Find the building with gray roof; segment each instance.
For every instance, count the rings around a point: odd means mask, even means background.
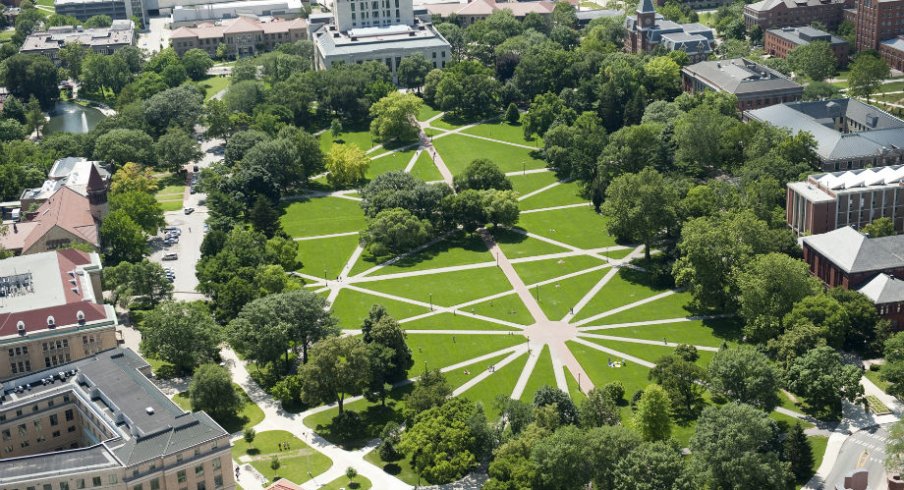
[[[436,68],[444,68],[451,59],[451,46],[427,19],[414,15],[412,0],[395,0],[395,8],[385,8],[378,2],[359,2],[355,0],[334,0],[333,5],[333,15],[326,24],[317,24],[314,18],[310,19],[310,30],[315,47],[315,65],[317,69],[326,69],[337,63],[362,63],[366,61],[374,61],[385,63],[392,73],[393,79],[397,81],[397,68],[403,58],[420,53]],[[389,5],[388,0],[383,5]]]
[[[835,171],[904,164],[904,121],[874,106],[852,99],[835,99],[832,100],[785,103],[744,112],[745,119],[766,122],[789,130],[795,134],[806,131],[814,137],[823,171]]]
[[[712,29],[698,23],[680,24],[667,20],[660,14],[656,13],[651,0],[640,0],[634,15],[626,16],[624,25],[627,31],[624,42],[625,51],[636,53],[646,53],[660,46],[669,51],[684,51],[691,61],[699,61],[707,58],[712,52],[715,41],[715,35]]]
[[[738,99],[738,110],[754,109],[780,103],[798,101],[802,98],[803,87],[776,71],[744,58],[735,58],[726,60],[704,61],[682,68],[682,84],[686,92],[694,93],[709,90],[734,94]]]
[[[764,35],[764,49],[771,55],[784,58],[797,47],[807,45],[814,42],[824,42],[828,44],[836,59],[838,66],[843,68],[847,65],[850,49],[849,44],[843,39],[830,33],[808,26],[801,27],[785,27],[767,30]]]
[[[904,280],[900,279],[888,274],[880,274],[857,291],[871,300],[876,306],[879,313],[882,317],[891,321],[894,328],[900,328],[904,323]]]
[[[134,29],[134,23],[130,20],[115,20],[110,27],[98,28],[83,28],[79,26],[66,26],[52,27],[46,31],[33,33],[27,36],[20,48],[20,53],[31,54],[38,54],[48,56],[55,64],[60,65],[59,50],[67,44],[77,43],[88,49],[100,54],[112,54],[122,48],[134,45],[136,40]]]
[[[844,18],[844,10],[854,7],[854,0],[763,0],[748,4],[744,8],[744,23],[749,30],[758,25],[764,31],[771,28],[790,26],[803,26],[818,22],[833,30]]]
[[[81,360],[5,382],[0,387],[0,488],[26,488],[49,484],[54,489],[103,487],[113,489],[235,489],[229,434],[204,412],[186,413],[165,396],[148,378],[150,366],[129,349],[115,349]]]

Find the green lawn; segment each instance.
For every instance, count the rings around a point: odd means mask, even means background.
[[[619,360],[615,356],[569,340],[567,345],[590,378],[595,386],[602,386],[610,382],[618,380],[624,384],[625,390],[625,399],[630,400],[634,393],[645,388],[650,382],[647,377],[649,369],[629,361],[626,366],[615,368],[608,367],[608,360]]]
[[[411,171],[411,175],[427,182],[444,180],[433,161],[430,155],[427,151],[422,151]]]
[[[510,363],[498,369],[489,376],[459,396],[463,397],[483,405],[488,421],[495,421],[500,415],[495,402],[498,395],[510,396],[527,361],[528,357],[526,353],[521,355]]]
[[[379,275],[430,269],[492,261],[493,257],[488,251],[484,243],[478,235],[457,235],[441,241],[416,254],[407,257],[389,266],[384,267],[372,275]],[[354,269],[364,271],[378,264],[373,261],[361,260]]]
[[[814,459],[812,468],[814,475],[821,464],[825,454],[829,438],[825,436],[809,436],[808,439],[810,442]]]
[[[377,158],[371,160],[369,167],[366,173],[366,179],[371,180],[381,174],[391,171],[399,171],[404,170],[415,153],[413,149],[412,150],[400,151],[392,153],[388,155]],[[373,152],[377,154],[382,152]]]
[[[205,101],[210,99],[219,92],[225,89],[229,86],[230,81],[230,77],[211,76],[196,82],[205,90]]]
[[[338,237],[297,241],[299,247],[297,257],[302,264],[300,271],[314,276],[335,279],[345,265],[358,244],[359,240],[359,235],[351,235]]]
[[[15,29],[5,29],[7,30],[0,31],[0,43],[10,42],[15,33]]]
[[[569,250],[563,248],[535,238],[529,237],[523,234],[503,228],[492,228],[491,233],[497,243],[507,258],[510,259],[557,253],[566,252]]]
[[[460,174],[469,163],[476,159],[484,158],[492,161],[504,172],[528,169],[545,168],[545,161],[532,157],[529,150],[504,144],[453,134],[445,137],[434,139],[434,144],[446,165],[454,175]]]
[[[261,431],[250,445],[241,439],[235,442],[232,449],[233,458],[241,463],[250,462],[252,466],[269,480],[274,481],[277,476],[300,484],[310,479],[308,473],[316,476],[328,470],[332,464],[330,459],[312,448],[287,431]],[[271,460],[273,456],[278,456],[281,465],[278,470],[271,469]],[[289,450],[283,452],[279,448],[279,443],[289,443]]]
[[[525,139],[523,126],[520,122],[513,125],[503,121],[500,121],[481,124],[461,132],[510,142],[535,147],[543,147],[543,139],[535,135],[529,140]]]
[[[409,458],[404,457],[399,460],[390,462],[385,461],[380,458],[379,451],[375,449],[364,456],[364,459],[373,464],[381,468],[387,473],[396,477],[408,484],[413,486],[419,484],[419,479],[415,471],[411,465]]]
[[[585,307],[575,317],[576,321],[632,303],[655,295],[665,291],[650,288],[650,274],[623,267],[616,275],[612,277]]]
[[[537,390],[544,386],[557,387],[550,351],[548,347],[544,345],[543,349],[526,385],[520,399],[527,403],[531,403]]]
[[[427,104],[423,103],[420,108],[417,118],[418,121],[426,121],[437,115],[443,111],[436,110],[431,107]]]
[[[156,200],[159,202],[164,212],[182,210],[185,186],[183,185],[168,185],[158,191],[155,195]]]
[[[443,117],[437,119],[431,122],[429,126],[440,129],[451,130],[458,128],[468,123],[461,121],[452,120],[449,114],[444,114]]]
[[[529,193],[547,186],[557,181],[555,173],[551,172],[525,174],[519,173],[508,176],[512,184],[514,190],[523,196]]]
[[[712,320],[699,320],[666,324],[625,327],[595,331],[595,332],[607,335],[654,340],[661,340],[665,339],[670,342],[681,342],[696,345],[719,347],[725,342],[733,346],[741,339],[741,326],[737,320],[729,319],[714,319]]]
[[[296,237],[315,236],[356,231],[360,231],[365,228],[365,218],[358,202],[347,199],[332,197],[318,197],[292,202],[285,207],[285,213],[280,219],[284,230],[291,236]]]
[[[594,285],[598,283],[611,270],[607,268],[542,286],[531,288],[531,292],[538,301],[541,307],[548,317],[553,320],[562,319]]]
[[[692,298],[690,292],[680,292],[603,318],[594,323],[602,325],[616,324],[650,320],[661,320],[686,317],[694,315],[694,312],[688,310],[687,306]]]
[[[434,305],[452,306],[505,291],[510,290],[511,286],[504,274],[495,267],[456,271],[420,276],[389,279],[375,282],[361,283],[362,287],[373,290],[421,301],[427,303],[431,301]]]
[[[409,330],[425,330],[448,329],[477,330],[503,330],[512,331],[516,329],[499,324],[484,321],[460,315],[454,315],[451,313],[440,313],[432,316],[401,324],[402,328]]]
[[[674,348],[669,346],[661,345],[651,345],[620,341],[604,340],[589,337],[583,339],[602,346],[654,363],[658,362],[662,358],[673,354]],[[699,350],[698,352],[699,358],[696,362],[700,367],[707,367],[715,354],[715,352]]]
[[[486,301],[464,308],[465,311],[503,320],[516,323],[527,326],[535,323],[533,318],[517,294],[512,294],[502,297]]]
[[[242,410],[233,419],[218,421],[228,432],[232,433],[247,429],[256,425],[262,422],[264,418],[264,414],[261,408],[250,400],[246,392],[238,385],[233,385],[239,394],[243,402]],[[188,412],[192,412],[190,401],[188,396],[188,392],[182,392],[173,397],[173,400],[179,407]]]
[[[468,360],[523,343],[527,340],[521,335],[462,335],[440,334],[407,334],[407,344],[412,352],[414,365],[410,371],[415,375],[425,369],[441,369]]]
[[[574,204],[585,203],[589,204],[587,200],[581,195],[581,186],[575,182],[571,182],[558,185],[520,201],[519,205],[522,210],[537,209]]]
[[[320,144],[322,152],[327,153],[334,143],[351,144],[355,144],[365,152],[379,143],[373,141],[372,136],[369,130],[357,131],[351,131],[343,132],[335,140],[328,128],[320,137]]]
[[[564,371],[569,393],[572,400],[578,405],[582,402],[587,398],[585,394],[581,391],[579,384],[575,378],[567,368],[565,368]]]
[[[303,423],[307,426],[312,428],[320,435],[331,442],[342,445],[349,449],[358,448],[367,440],[379,436],[385,424],[390,421],[403,422],[402,411],[404,407],[404,398],[414,387],[410,384],[392,390],[386,400],[386,405],[382,406],[379,402],[370,402],[363,398],[353,402],[345,401],[344,410],[358,413],[362,421],[360,431],[356,434],[349,438],[344,438],[332,433],[331,421],[338,415],[338,406],[305,417]]]
[[[883,391],[887,391],[890,385],[891,384],[881,379],[881,365],[879,371],[874,371],[867,369],[864,374],[866,378],[872,382]]]
[[[425,313],[430,311],[426,308],[408,303],[400,302],[347,289],[343,289],[339,294],[331,307],[333,315],[339,320],[339,324],[342,328],[353,329],[360,328],[362,320],[367,317],[372,305],[377,304],[384,306],[390,315],[397,320]],[[371,285],[364,283],[363,288]]]
[[[353,481],[349,481],[345,476],[340,477],[320,487],[321,490],[337,490],[341,489],[356,490],[367,490],[372,488],[372,483],[365,477],[359,474]]]
[[[575,272],[599,266],[606,264],[595,257],[580,255],[561,258],[547,259],[538,261],[524,262],[513,264],[514,269],[524,282],[528,285],[569,274]]]
[[[565,243],[578,248],[589,249],[616,245],[614,238],[607,233],[605,219],[596,213],[592,207],[580,207],[520,215],[519,226],[538,235]]]

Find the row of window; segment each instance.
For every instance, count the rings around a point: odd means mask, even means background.
[[[27,437],[28,428],[27,424],[18,424],[17,428],[19,437]],[[51,427],[59,426],[59,418],[58,414],[51,414],[48,419]],[[3,429],[0,433],[3,441],[7,441],[11,440],[12,436],[10,429]],[[75,418],[73,409],[68,409],[64,412],[65,420],[68,422],[72,422]],[[41,432],[42,428],[41,419],[32,421],[36,432]],[[69,432],[73,432],[74,430],[69,430]],[[69,428],[74,429],[74,427]]]
[[[59,349],[68,348],[69,344],[68,339],[64,339],[60,340],[52,341],[42,343],[43,351]]]
[[[62,354],[49,356],[45,356],[45,367],[52,367],[70,362],[71,362],[70,354],[68,353]]]

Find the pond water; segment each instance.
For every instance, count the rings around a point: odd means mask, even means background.
[[[106,117],[97,109],[90,107],[85,107],[70,101],[58,101],[53,110],[49,111],[50,119],[43,129],[43,134],[49,134],[57,132],[82,133],[87,133]]]

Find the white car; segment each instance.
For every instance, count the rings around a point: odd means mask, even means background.
[[[190,207],[186,207],[188,208],[184,208],[184,214],[187,215],[188,215],[194,212],[195,211],[194,208]]]
[[[162,260],[167,261],[171,261],[179,259],[177,253],[171,252],[163,255]]]

